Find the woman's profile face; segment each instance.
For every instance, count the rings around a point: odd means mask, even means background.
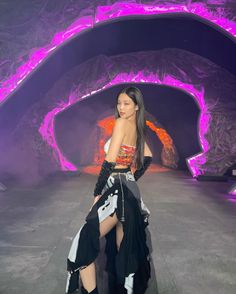
[[[128,119],[135,115],[136,113],[136,109],[135,111],[136,106],[132,99],[127,95],[127,94],[123,93],[119,95],[117,102],[117,109],[120,116],[120,117]]]

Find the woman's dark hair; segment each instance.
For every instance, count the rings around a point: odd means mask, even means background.
[[[119,92],[116,98],[116,105],[117,107],[118,99],[119,95],[123,93],[127,94],[133,101],[137,106],[138,104],[138,109],[136,112],[136,119],[137,133],[136,148],[135,163],[135,167],[138,169],[142,167],[143,166],[144,154],[144,145],[146,137],[146,120],[145,109],[143,100],[143,96],[141,92],[137,87],[131,86],[130,87],[126,87]],[[115,118],[119,118],[120,116],[116,106],[115,111]]]

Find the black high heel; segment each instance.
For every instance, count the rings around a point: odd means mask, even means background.
[[[84,294],[99,294],[98,292],[97,285],[95,289],[90,292],[88,292],[82,285],[81,288],[81,293]]]

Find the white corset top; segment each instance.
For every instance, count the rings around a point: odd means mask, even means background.
[[[111,138],[108,140],[107,141],[104,145],[104,151],[107,155],[109,147],[109,145],[110,147]]]

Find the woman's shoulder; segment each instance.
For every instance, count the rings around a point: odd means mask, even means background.
[[[129,126],[127,127],[132,126],[134,125],[128,120],[124,118],[120,117],[115,120],[115,124],[117,124],[123,126]]]
[[[118,117],[115,121],[115,123],[114,127],[116,128],[123,129],[127,129],[128,125],[129,127],[129,121],[128,123],[127,119],[119,117],[119,119]]]
[[[127,119],[120,117],[119,117],[115,119],[115,123],[118,124],[127,123],[128,122]]]

